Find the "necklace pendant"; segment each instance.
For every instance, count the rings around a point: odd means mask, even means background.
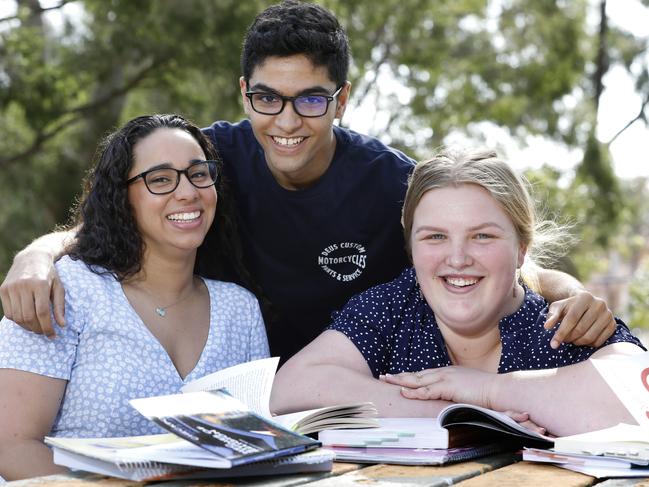
[[[160,307],[156,307],[155,310],[155,311],[160,317],[164,317],[166,315],[166,311],[165,308]]]

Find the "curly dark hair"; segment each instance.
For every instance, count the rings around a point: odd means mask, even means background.
[[[238,237],[234,202],[229,194],[228,186],[222,175],[221,167],[222,163],[214,146],[199,128],[181,116],[172,114],[156,114],[142,116],[132,119],[119,129],[106,137],[99,147],[95,165],[86,178],[84,194],[75,212],[74,221],[77,227],[76,238],[67,249],[67,253],[75,260],[83,260],[95,273],[111,273],[122,282],[141,271],[144,246],[128,197],[128,174],[134,162],[133,150],[138,141],[160,128],[176,128],[188,132],[201,147],[207,159],[218,161],[218,179],[215,187],[219,197],[215,217],[210,231],[197,252],[195,272],[207,278],[236,281],[251,289],[251,280],[242,263],[241,248]]]
[[[315,66],[326,66],[330,79],[340,86],[346,82],[350,60],[350,50],[347,35],[334,15],[324,7],[309,3],[288,0],[279,4],[268,7],[257,16],[246,32],[241,57],[241,68],[244,81],[248,82],[255,67],[263,63],[267,57],[276,56],[283,57],[300,54],[307,56]]]

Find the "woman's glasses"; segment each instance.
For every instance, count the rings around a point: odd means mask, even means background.
[[[171,193],[178,187],[181,174],[184,174],[190,183],[197,188],[206,188],[214,185],[217,181],[218,177],[217,170],[218,162],[213,160],[194,162],[188,168],[181,170],[169,167],[161,168],[156,168],[145,171],[127,180],[125,184],[129,185],[142,177],[149,192],[153,194],[160,195]]]

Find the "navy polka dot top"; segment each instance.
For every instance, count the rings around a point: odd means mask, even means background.
[[[393,281],[372,288],[353,297],[341,311],[333,314],[333,322],[329,328],[343,333],[355,344],[366,360],[374,376],[387,373],[394,374],[406,371],[410,372],[453,365],[448,355],[444,340],[431,309],[419,291],[413,268],[409,268]],[[577,363],[588,359],[597,349],[593,347],[562,344],[556,351],[549,346],[555,330],[545,330],[543,326],[548,309],[546,300],[526,287],[525,299],[522,305],[516,312],[501,319],[499,324],[502,346],[498,374],[520,370],[548,369]],[[632,335],[624,323],[616,318],[617,326],[614,334],[605,342],[604,346],[617,342],[630,342],[644,348],[638,339]]]

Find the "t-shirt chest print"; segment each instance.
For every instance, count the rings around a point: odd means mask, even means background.
[[[327,274],[338,281],[345,282],[351,281],[359,277],[362,273],[366,266],[366,250],[364,246],[358,243],[350,242],[341,242],[332,244],[323,249],[317,258],[318,264]]]

